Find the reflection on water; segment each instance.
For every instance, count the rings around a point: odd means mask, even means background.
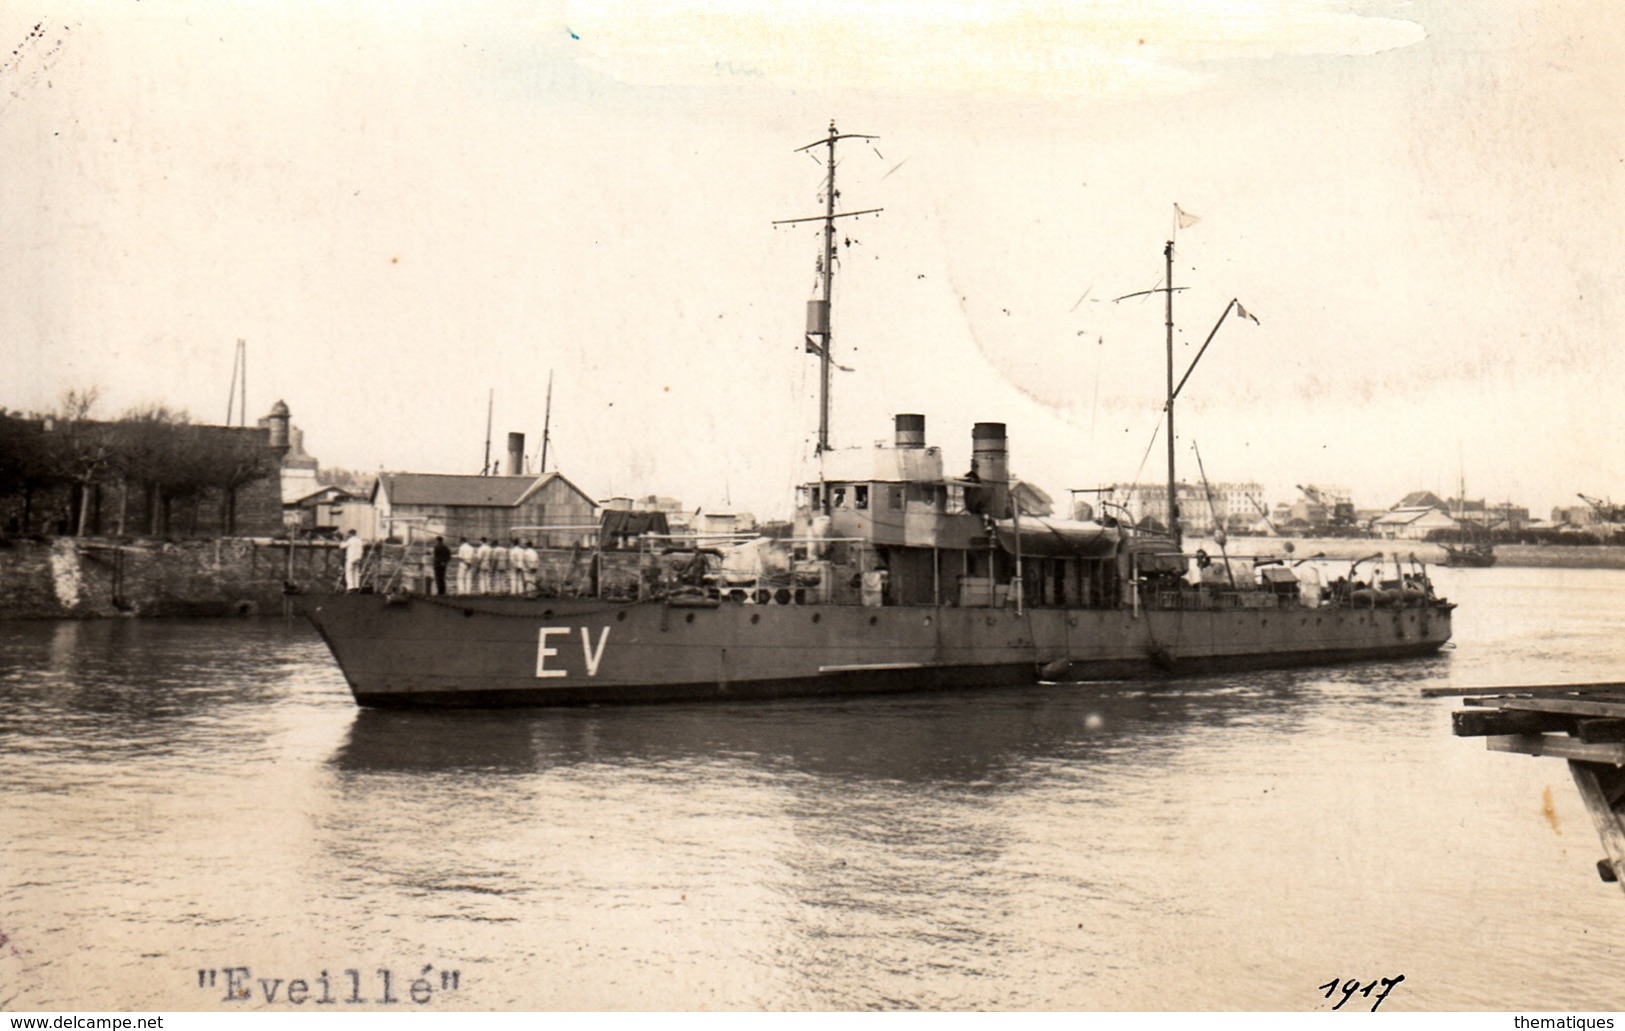
[[[998,787],[1016,781],[1035,763],[1095,761],[1154,737],[1162,746],[1197,728],[1221,728],[1232,721],[1289,731],[1301,715],[1278,703],[1291,695],[1290,680],[1274,686],[1218,686],[1196,692],[1180,685],[1077,687],[1037,686],[1019,690],[984,690],[852,700],[701,704],[629,708],[432,713],[389,710],[359,710],[332,762],[341,770],[355,772],[488,773],[531,774],[578,766],[753,767],[765,772],[901,784],[938,782]]]
[[[358,711],[315,635],[277,621],[42,623],[0,629],[0,864],[14,875],[0,886],[0,1003],[10,1008],[216,1008],[221,998],[197,988],[197,970],[243,964],[268,977],[311,977],[324,968],[459,969],[462,986],[435,1008],[850,1008],[1313,1009],[1324,1003],[1314,987],[1334,978],[1407,975],[1383,1009],[1609,1008],[1624,902],[1589,871],[1600,849],[1560,765],[1496,755],[1448,735],[1449,700],[1421,699],[1419,685],[1612,677],[1625,577],[1612,572],[1509,570],[1439,571],[1458,602],[1458,649],[1430,660],[1139,684],[1032,687],[865,699],[436,714]],[[1540,811],[1550,786],[1560,833]]]

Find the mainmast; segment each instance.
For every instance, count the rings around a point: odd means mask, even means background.
[[[825,138],[796,150],[798,154],[821,146],[826,148],[825,211],[823,215],[775,221],[774,226],[820,220],[824,223],[824,245],[820,268],[820,298],[808,302],[807,350],[820,356],[820,412],[817,453],[829,451],[830,392],[832,367],[832,339],[830,314],[835,256],[835,219],[880,212],[880,208],[837,213],[835,209],[838,196],[835,181],[836,166],[835,145],[837,141],[850,138],[875,139],[879,137],[857,134],[840,134],[832,120]]]
[[[1177,384],[1174,380],[1174,346],[1173,293],[1185,287],[1175,287],[1172,282],[1174,242],[1170,240],[1165,245],[1165,280],[1163,286],[1128,294],[1113,300],[1119,301],[1161,292],[1166,294],[1166,341],[1167,387],[1165,406],[1167,429],[1167,490],[1169,531],[1176,549],[1182,548],[1182,532],[1177,494],[1174,406],[1175,400],[1231,311],[1235,309],[1243,318],[1258,319],[1244,310],[1237,299],[1232,298]]]

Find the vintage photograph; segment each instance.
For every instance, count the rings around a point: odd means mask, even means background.
[[[0,785],[0,1009],[14,1013],[1005,1012],[1479,1012],[1587,1016],[1620,1008],[1625,874],[1625,350],[1624,13],[1571,0],[1101,0],[1085,3],[438,2],[230,5],[170,3],[8,5],[0,21]]]

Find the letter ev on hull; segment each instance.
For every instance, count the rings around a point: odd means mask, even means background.
[[[570,627],[540,627],[536,671],[536,678],[553,678],[568,677],[568,669],[548,666],[548,659],[559,655],[559,649],[549,644],[549,636],[570,636]],[[590,630],[584,626],[580,628],[583,662],[587,677],[592,677],[596,675],[607,644],[610,626],[603,626],[596,645],[592,644]]]

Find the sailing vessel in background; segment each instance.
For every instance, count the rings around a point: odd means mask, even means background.
[[[1465,480],[1463,471],[1458,482],[1457,511],[1455,515],[1460,536],[1456,542],[1444,544],[1447,565],[1456,568],[1485,568],[1493,566],[1496,560],[1493,543],[1487,538],[1488,527],[1471,523],[1466,516]]]
[[[602,533],[592,548],[563,555],[570,569],[587,572],[527,596],[415,594],[391,589],[387,571],[378,570],[375,591],[310,598],[306,614],[329,645],[358,703],[365,706],[555,705],[823,695],[1150,677],[1430,655],[1450,639],[1453,604],[1435,595],[1423,565],[1397,557],[1367,585],[1272,560],[1235,560],[1183,553],[1173,466],[1173,242],[1165,247],[1167,300],[1169,509],[1168,533],[1141,533],[1110,518],[1067,521],[1022,510],[1004,422],[976,422],[971,429],[972,467],[965,476],[946,475],[941,449],[928,443],[924,415],[897,414],[892,445],[837,449],[829,443],[835,221],[880,210],[836,212],[836,143],[849,137],[831,124],[825,137],[801,150],[825,150],[824,214],[791,222],[821,221],[824,239],[819,296],[808,304],[807,349],[820,360],[817,473],[797,490],[793,536],[736,541],[648,533],[630,543]]]

